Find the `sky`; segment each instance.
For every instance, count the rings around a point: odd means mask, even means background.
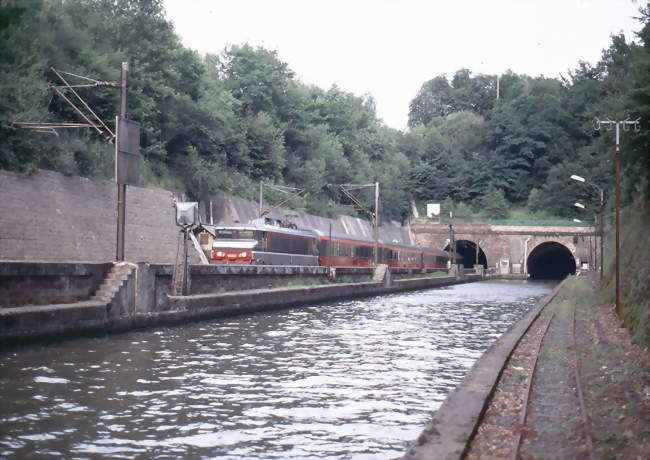
[[[406,128],[409,104],[425,82],[441,74],[451,77],[458,69],[467,68],[474,73],[499,74],[507,71],[534,76],[558,77],[565,75],[581,61],[596,63],[611,42],[611,34],[625,33],[628,40],[636,38],[632,32],[640,30],[638,9],[645,3],[628,0],[307,0],[164,0],[165,9],[184,45],[201,53],[221,53],[226,46],[246,43],[276,51],[280,60],[287,63],[302,82],[327,89],[335,85],[358,96],[369,94],[376,100],[377,114],[388,126],[401,130]]]

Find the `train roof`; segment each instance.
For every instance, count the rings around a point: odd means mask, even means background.
[[[258,230],[310,237],[330,237],[335,239],[370,244],[374,244],[374,240],[363,237],[353,236],[347,234],[322,232],[321,230],[301,229],[293,229],[271,225],[261,224],[257,222],[243,224],[241,223],[233,223],[214,225],[201,223],[201,226],[215,237],[217,229]],[[379,240],[378,244],[402,249],[419,250],[430,254],[450,256],[448,252],[437,249],[411,245],[397,242],[390,242]]]
[[[380,245],[394,247],[403,249],[420,250],[429,253],[441,255],[447,255],[447,252],[441,250],[413,245],[409,245],[397,242],[389,242],[382,240],[377,241]],[[374,240],[366,238],[337,233],[332,233],[331,236],[334,239],[374,244]],[[318,235],[324,237],[330,237],[329,233],[323,232],[318,230],[314,230]]]
[[[219,229],[256,230],[269,231],[273,232],[312,237],[316,237],[317,235],[315,231],[304,229],[293,229],[271,225],[252,223],[248,223],[244,224],[240,223],[233,223],[213,225],[209,224],[200,224],[207,231],[216,237],[216,231]]]

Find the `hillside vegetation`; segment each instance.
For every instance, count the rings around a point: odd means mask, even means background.
[[[643,132],[623,135],[625,202],[640,192],[647,193],[650,104],[650,30],[647,4],[640,12],[640,32],[636,42],[619,34],[596,65],[581,62],[562,79],[526,76],[508,72],[500,76],[500,98],[496,99],[496,75],[475,74],[462,68],[449,78],[442,74],[425,82],[410,105],[408,130],[404,133],[387,127],[378,119],[372,97],[353,95],[334,86],[326,90],[301,81],[275,51],[243,44],[233,45],[218,55],[201,55],[184,47],[164,13],[162,0],[2,0],[0,10],[0,168],[28,172],[38,167],[91,177],[112,177],[112,148],[91,131],[67,130],[56,136],[19,130],[12,121],[81,121],[59,96],[54,98],[47,85],[57,81],[50,67],[100,80],[118,81],[120,61],[130,61],[129,116],[142,124],[141,153],[143,185],[183,188],[190,197],[201,200],[221,191],[253,199],[259,180],[307,188],[299,206],[313,213],[325,215],[354,211],[338,192],[338,184],[380,182],[383,219],[407,219],[410,200],[445,203],[445,211],[496,218],[508,217],[512,206],[531,215],[576,217],[572,202],[583,199],[592,209],[596,199],[590,188],[567,179],[571,173],[580,175],[611,191],[613,138],[608,131],[594,138],[593,117],[642,118]],[[107,87],[78,90],[100,117],[112,126],[118,102],[118,91]]]
[[[496,98],[496,75],[477,74],[462,68],[451,76],[439,75],[424,83],[409,107],[409,130],[402,132],[385,126],[377,116],[372,96],[351,94],[335,86],[324,90],[299,80],[274,51],[245,44],[231,45],[218,55],[201,55],[183,46],[163,8],[162,0],[0,0],[0,168],[28,173],[38,167],[96,178],[113,177],[113,148],[91,131],[62,130],[56,136],[20,130],[13,121],[81,122],[76,113],[48,88],[58,81],[50,67],[103,81],[118,81],[121,61],[130,62],[129,117],[141,123],[141,167],[143,185],[182,189],[192,198],[203,201],[219,191],[254,199],[259,180],[306,188],[298,207],[321,216],[356,212],[337,192],[341,183],[381,182],[381,218],[402,220],[409,217],[410,203],[443,202],[443,212],[454,210],[456,216],[510,217],[578,217],[574,201],[584,202],[590,219],[598,200],[593,188],[570,180],[568,176],[577,173],[605,190],[607,223],[612,226],[613,132],[594,131],[593,118],[641,119],[641,131],[622,133],[624,226],[623,255],[623,306],[620,315],[640,343],[650,344],[648,239],[650,148],[650,2],[640,7],[637,37],[614,36],[598,64],[579,62],[560,79],[505,73],[499,76],[500,95]],[[98,115],[112,127],[118,104],[118,91],[110,88],[78,89]],[[610,240],[603,299],[613,301],[612,245]],[[85,82],[69,75],[70,83]]]
[[[629,329],[634,341],[650,351],[650,262],[650,231],[650,201],[640,198],[623,210],[621,221],[621,304],[617,313],[624,326]],[[615,307],[615,269],[613,220],[607,233],[605,256],[605,277],[602,286],[601,299],[608,305]]]

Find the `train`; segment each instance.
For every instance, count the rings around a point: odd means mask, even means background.
[[[374,240],[350,235],[326,233],[317,230],[289,228],[270,225],[232,223],[234,224],[214,225],[202,224],[199,235],[202,248],[211,264],[254,264],[277,265],[360,267],[369,267],[374,265]],[[377,245],[378,254],[377,263],[394,267],[424,270],[447,269],[451,255],[445,251],[402,244],[394,242],[390,243],[379,241]],[[455,253],[453,263],[459,263],[463,257]]]

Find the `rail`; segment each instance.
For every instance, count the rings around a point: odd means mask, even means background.
[[[595,456],[591,431],[590,418],[587,411],[583,395],[583,384],[581,372],[581,365],[579,353],[576,342],[576,309],[574,308],[572,313],[570,330],[573,353],[573,363],[574,373],[578,403],[577,409],[580,414],[582,423],[582,431],[585,444],[586,457],[590,460],[595,460]],[[527,417],[531,404],[530,396],[537,369],[537,364],[538,358],[541,352],[542,345],[552,322],[556,315],[552,313],[543,328],[543,332],[536,346],[536,350],[531,372],[527,381],[520,415],[519,426],[515,439],[515,445],[510,458],[514,460],[518,458],[528,458],[529,454],[521,454],[521,447],[522,434],[527,431]]]

